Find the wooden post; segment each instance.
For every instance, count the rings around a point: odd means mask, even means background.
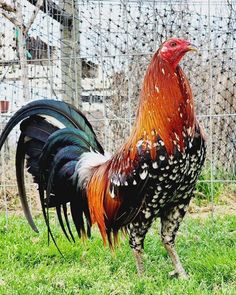
[[[68,1],[60,0],[59,3],[60,8],[64,10],[71,15],[73,20],[72,25],[68,24],[61,24],[61,62],[62,84],[62,94],[63,100],[67,102],[72,104],[77,107],[81,106],[81,60],[79,57],[80,53],[79,46],[79,31],[78,8],[78,1],[76,0]]]

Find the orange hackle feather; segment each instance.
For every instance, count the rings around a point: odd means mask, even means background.
[[[137,120],[130,137],[125,146],[126,150],[132,150],[131,156],[134,160],[137,152],[136,145],[140,139],[145,140],[149,146],[152,159],[154,160],[156,156],[156,150],[155,145],[158,136],[163,140],[168,154],[173,154],[174,146],[175,142],[179,147],[180,151],[184,151],[184,132],[191,137],[193,136],[195,119],[192,92],[188,81],[182,70],[179,66],[175,69],[166,61],[160,58],[158,51],[154,56],[147,70],[144,80],[138,111]]]
[[[122,196],[117,195],[112,197],[110,190],[110,178],[112,171],[122,173],[129,173],[134,167],[134,162],[138,157],[137,144],[141,139],[143,151],[149,149],[152,160],[156,160],[156,146],[158,136],[163,142],[169,155],[173,154],[175,144],[182,153],[185,149],[184,142],[184,136],[193,137],[194,133],[195,116],[194,112],[192,92],[187,79],[179,65],[175,68],[171,66],[168,62],[162,59],[158,51],[153,57],[145,76],[141,93],[139,106],[135,125],[128,140],[114,156],[107,162],[97,167],[88,184],[87,191],[88,201],[92,223],[97,223],[99,227],[104,243],[106,243],[107,229],[115,219],[117,213],[122,203]]]

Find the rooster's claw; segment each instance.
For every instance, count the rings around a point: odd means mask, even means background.
[[[172,278],[177,278],[186,280],[190,278],[189,277],[185,271],[180,271],[174,270],[170,272],[169,271],[169,276]]]

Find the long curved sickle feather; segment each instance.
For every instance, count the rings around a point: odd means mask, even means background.
[[[75,241],[70,225],[67,213],[67,205],[65,204],[61,205],[63,206],[63,210],[64,216],[68,230],[71,237],[74,243],[75,243]]]
[[[103,149],[97,140],[94,132],[91,125],[82,113],[81,113],[72,106],[60,101],[50,100],[39,100],[30,103],[18,110],[15,114],[9,121],[3,131],[0,140],[0,150],[11,130],[21,121],[26,118],[30,116],[37,115],[44,115],[52,117],[61,122],[64,126],[77,128],[82,130],[96,142],[97,148],[99,152],[104,153]]]
[[[57,205],[59,206],[56,206],[56,210],[59,222],[62,230],[68,241],[71,242],[70,237],[68,235],[63,222],[61,211],[61,205]]]
[[[42,209],[42,210],[45,221],[48,231],[48,244],[49,242],[49,237],[51,237],[53,242],[61,256],[63,256],[63,255],[57,244],[50,227],[48,212],[47,213],[46,208],[44,204],[44,188],[42,187],[42,183],[43,177],[41,173],[40,172],[39,191],[40,198]]]
[[[38,233],[39,232],[33,220],[28,203],[27,199],[26,194],[24,179],[24,171],[25,155],[24,146],[23,148],[24,141],[24,137],[25,136],[21,135],[18,142],[17,146],[16,155],[16,176],[19,194],[19,195],[24,213],[27,220],[33,230]]]
[[[52,100],[38,100],[30,103],[18,110],[15,114],[9,121],[5,127],[1,135],[0,140],[0,151],[9,134],[16,125],[23,120],[31,116],[36,115],[44,115],[49,116],[54,118],[60,122],[66,127],[72,127],[77,128],[82,130],[95,142],[96,148],[99,152],[103,154],[104,152],[103,148],[99,143],[93,130],[91,125],[83,114],[76,109],[75,107],[64,102]],[[21,150],[23,139],[20,139],[20,143],[17,148],[17,153],[16,157],[17,165],[17,179],[18,187],[23,209],[26,217],[29,223],[33,230],[38,231],[35,225],[27,202],[24,179],[24,171],[25,153]],[[44,189],[41,184],[41,187],[39,189],[40,198],[44,217],[48,228],[49,234],[57,247],[55,240],[50,229],[49,222],[45,208],[44,201]]]

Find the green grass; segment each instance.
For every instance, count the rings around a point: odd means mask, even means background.
[[[211,174],[210,169],[205,168],[199,177],[196,187],[196,191],[200,192],[202,194],[197,194],[194,200],[196,204],[200,206],[209,204],[212,200],[212,194],[211,189],[212,191],[211,182],[210,184]],[[224,183],[220,182],[216,182],[214,183],[213,184],[213,190],[214,200],[213,200],[215,204],[219,204],[220,202],[220,198],[223,192],[225,187]]]
[[[226,190],[228,192],[226,193],[231,193],[233,188],[232,185],[235,185],[235,183],[229,184],[231,183],[224,183],[221,181],[213,182],[213,185],[211,185],[211,167],[209,163],[206,163],[203,170],[198,179],[197,185],[196,186],[196,190],[197,192],[195,196],[194,202],[199,206],[203,206],[208,204],[212,202],[212,192],[213,194],[213,200],[214,204],[221,205],[222,203],[222,195],[225,195]],[[236,183],[236,176],[231,173],[231,174],[228,173],[224,171],[224,169],[218,167],[214,172],[213,175],[213,180],[228,180],[235,181]]]
[[[146,239],[145,250],[145,274],[141,279],[137,275],[132,253],[129,248],[127,238],[122,238],[119,247],[115,253],[111,253],[108,248],[104,248],[99,233],[95,229],[92,240],[83,242],[78,240],[76,244],[69,244],[62,236],[59,229],[55,230],[56,236],[64,257],[61,257],[53,245],[47,246],[47,233],[42,219],[37,217],[36,221],[40,231],[39,235],[32,232],[23,217],[15,216],[10,216],[7,231],[5,227],[5,217],[0,214],[0,294],[108,294],[112,295],[125,294],[182,294],[236,294],[236,216],[229,216],[219,217],[215,220],[209,219],[198,219],[186,218],[181,228],[177,241],[177,247],[183,263],[190,276],[188,282],[169,278],[167,273],[172,270],[172,265],[160,241],[158,233],[159,223],[154,224]]]

